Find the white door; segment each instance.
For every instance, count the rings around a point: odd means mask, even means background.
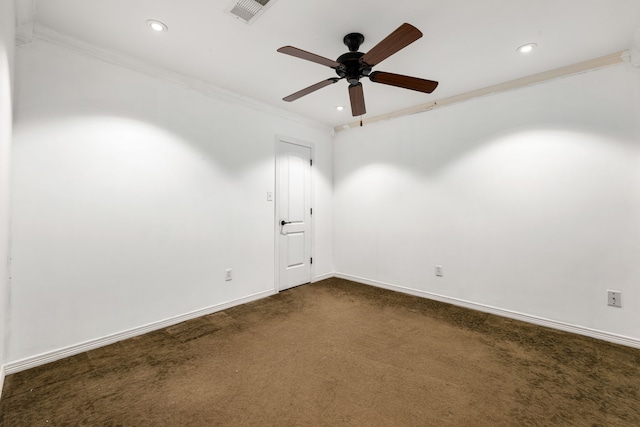
[[[277,191],[276,195],[277,205],[276,215],[277,222],[276,226],[278,243],[278,290],[282,290],[310,282],[311,278],[311,147],[286,142],[281,140],[278,144],[278,153],[276,166],[277,180]]]

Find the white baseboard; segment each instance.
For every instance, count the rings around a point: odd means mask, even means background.
[[[210,314],[267,297],[276,294],[275,290],[269,290],[247,296],[242,298],[208,307],[131,329],[106,336],[41,354],[16,361],[8,363],[2,367],[3,376],[12,374],[38,366],[108,345],[120,341],[180,323],[192,319]]]
[[[111,344],[186,321],[264,298],[276,294],[276,290],[269,290],[235,300],[198,310],[103,337],[23,359],[0,366],[0,397],[5,376]],[[538,325],[594,338],[634,348],[640,348],[640,340],[633,338],[547,319],[450,297],[341,273],[328,273],[314,277],[314,282],[335,277],[385,289],[443,302],[458,306]]]
[[[503,309],[445,296],[414,289],[341,273],[334,273],[335,277],[377,287],[412,295],[471,309],[546,327],[602,340],[634,348],[640,348],[640,340],[630,337],[610,333],[535,316]]]
[[[6,375],[5,372],[5,365],[0,365],[0,399],[1,399],[3,388],[4,380]]]
[[[323,280],[328,279],[335,277],[336,277],[336,274],[333,272],[329,272],[331,273],[327,273],[315,276],[312,281],[312,283],[318,282]]]

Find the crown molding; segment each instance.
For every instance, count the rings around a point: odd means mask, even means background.
[[[15,43],[17,47],[21,47],[29,45],[33,42],[33,25],[29,24],[25,24],[16,28],[15,35]]]
[[[145,62],[117,51],[99,47],[76,38],[56,31],[46,26],[37,23],[33,25],[26,25],[16,30],[16,46],[21,47],[27,47],[35,41],[49,43],[70,49],[82,55],[100,60],[115,66],[122,67],[179,85],[199,92],[214,99],[234,105],[239,105],[301,124],[332,135],[335,134],[332,127],[308,118],[230,91],[200,79]]]
[[[361,121],[347,123],[334,127],[335,133],[375,122],[388,120],[432,110],[467,101],[472,99],[496,94],[568,76],[587,72],[630,61],[629,51],[620,51],[604,56],[520,78],[457,95],[385,114],[365,119]]]

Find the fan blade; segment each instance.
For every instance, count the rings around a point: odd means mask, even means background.
[[[290,102],[296,100],[304,96],[313,92],[329,85],[335,83],[341,79],[339,78],[332,78],[325,80],[310,86],[306,88],[292,94],[282,99],[285,101]]]
[[[384,72],[374,71],[369,76],[370,80],[374,82],[398,87],[422,92],[429,93],[433,92],[438,85],[438,82],[419,78]]]
[[[290,55],[299,58],[313,62],[330,67],[335,69],[341,65],[341,64],[335,61],[300,49],[290,46],[285,46],[278,49],[278,52]]]
[[[390,56],[417,40],[423,36],[422,32],[413,26],[407,23],[404,23],[388,36],[366,53],[361,59],[362,61],[371,66],[378,64]]]
[[[352,113],[353,117],[363,115],[366,113],[363,89],[362,84],[358,82],[358,83],[349,85],[349,93],[351,105]]]

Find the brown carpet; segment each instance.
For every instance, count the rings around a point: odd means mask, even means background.
[[[446,426],[640,426],[640,351],[444,304],[337,279],[332,279],[290,290],[256,302],[217,313],[6,377],[0,408],[0,426],[214,426],[287,425]]]

